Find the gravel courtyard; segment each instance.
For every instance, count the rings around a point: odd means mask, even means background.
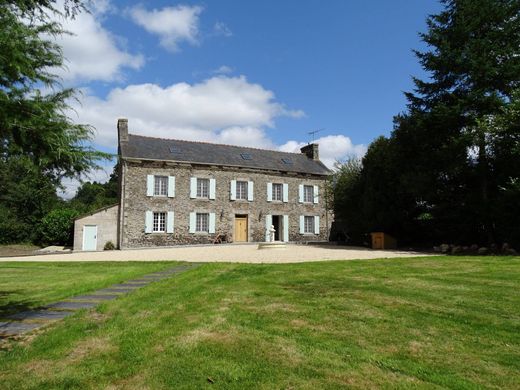
[[[418,252],[379,250],[374,250],[365,248],[328,245],[288,245],[283,249],[257,249],[257,244],[227,244],[223,245],[190,246],[163,248],[124,250],[97,252],[79,252],[63,254],[49,254],[32,256],[0,258],[0,261],[123,261],[144,261],[175,260],[193,262],[225,262],[248,263],[294,263],[310,261],[345,260],[406,257],[428,256],[432,254]]]

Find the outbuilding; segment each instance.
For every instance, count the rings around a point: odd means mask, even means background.
[[[108,206],[77,218],[74,223],[74,251],[100,251],[104,249],[106,244],[110,241],[116,248],[118,241],[118,212],[119,206],[117,205]]]

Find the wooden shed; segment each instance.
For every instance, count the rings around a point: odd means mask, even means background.
[[[395,249],[397,248],[397,244],[395,238],[383,232],[373,232],[371,233],[372,245],[372,249]]]

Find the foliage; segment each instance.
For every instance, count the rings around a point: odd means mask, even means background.
[[[69,205],[81,213],[87,213],[108,206],[118,203],[119,170],[117,165],[116,165],[110,177],[109,181],[105,183],[93,182],[84,182],[78,189],[75,196],[69,201]]]
[[[86,125],[76,124],[66,115],[69,108],[68,102],[74,97],[74,89],[60,89],[59,80],[52,70],[63,66],[63,58],[61,49],[52,38],[65,33],[55,16],[65,14],[57,8],[57,1],[24,1],[4,1],[0,9],[0,77],[0,154],[6,158],[23,155],[31,160],[42,172],[57,181],[63,176],[76,176],[96,165],[96,161],[102,158],[108,158],[108,154],[97,152],[85,144],[92,136],[92,128]],[[73,14],[81,11],[82,7],[79,1],[67,1],[65,5],[65,13]]]
[[[519,216],[520,194],[514,185],[520,178],[519,130],[520,44],[520,0],[443,0],[444,10],[428,18],[428,31],[420,36],[430,48],[423,52],[416,51],[420,64],[431,76],[426,80],[414,79],[415,91],[406,93],[409,102],[408,111],[395,117],[395,127],[389,139],[375,141],[363,161],[360,194],[364,204],[361,209],[369,229],[380,228],[397,235],[400,242],[431,244],[438,241],[461,244],[505,242],[520,244],[520,229],[513,216]]]
[[[54,38],[66,33],[58,21],[61,17],[71,18],[86,9],[80,0],[57,1],[53,0],[0,0],[0,109],[0,242],[13,242],[38,241],[39,221],[54,207],[60,207],[61,203],[55,194],[62,177],[77,177],[95,167],[100,159],[109,158],[108,154],[95,151],[88,143],[94,132],[90,126],[74,123],[68,116],[71,100],[76,98],[75,89],[61,87],[59,78],[53,72],[64,66],[61,48]]]
[[[72,238],[74,219],[79,215],[76,210],[68,209],[54,209],[45,216],[42,220],[40,228],[43,242],[48,244],[63,245],[70,245],[72,242]]]
[[[38,226],[42,218],[54,208],[59,207],[63,203],[56,194],[55,186],[48,177],[44,175],[30,160],[22,156],[18,156],[5,160],[0,160],[0,243],[33,242],[39,242]]]
[[[114,250],[116,249],[114,243],[111,241],[107,241],[104,246],[104,250]]]

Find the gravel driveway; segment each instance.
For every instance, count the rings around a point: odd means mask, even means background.
[[[78,252],[66,254],[53,254],[19,257],[1,258],[0,261],[132,261],[144,261],[173,260],[199,262],[228,262],[251,263],[293,263],[311,261],[342,260],[385,258],[426,256],[432,255],[426,253],[383,250],[374,250],[365,248],[328,245],[297,245],[289,244],[283,249],[257,249],[257,244],[225,244],[221,245],[195,246],[108,251],[100,252]]]

